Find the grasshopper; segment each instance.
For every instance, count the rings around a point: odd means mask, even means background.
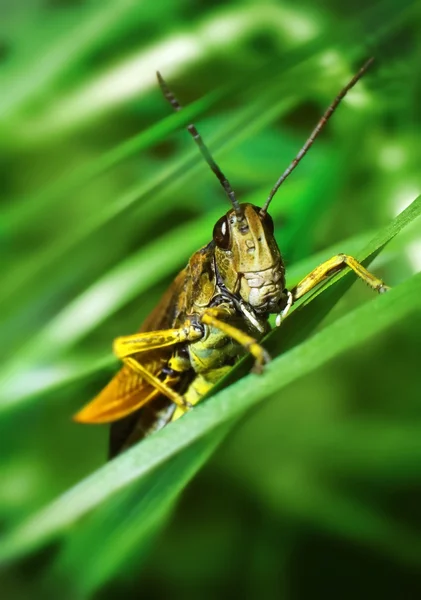
[[[268,212],[269,205],[278,189],[303,158],[343,98],[367,70],[373,59],[369,59],[342,90],[325,112],[301,150],[275,184],[262,208],[246,203],[239,203],[229,182],[212,157],[195,126],[191,123],[187,128],[204,158],[220,182],[231,204],[231,209],[214,225],[212,241],[192,255],[186,267],[177,276],[154,310],[146,319],[138,333],[116,338],[113,347],[114,353],[125,364],[96,398],[75,415],[75,421],[86,423],[105,423],[117,421],[111,428],[110,451],[113,456],[139,440],[180,417],[189,410],[227,373],[243,354],[249,353],[255,358],[254,371],[261,372],[270,357],[260,342],[270,328],[268,316],[276,313],[276,326],[280,326],[293,304],[327,278],[348,266],[375,291],[382,293],[389,289],[382,281],[368,271],[352,256],[338,254],[317,267],[290,290],[286,286],[284,263],[274,235],[274,224]],[[183,108],[158,72],[158,81],[164,96],[177,112]]]

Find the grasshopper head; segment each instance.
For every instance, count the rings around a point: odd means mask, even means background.
[[[232,206],[231,210],[216,223],[214,231],[216,267],[228,291],[238,296],[260,314],[276,312],[283,300],[285,307],[291,304],[292,296],[284,290],[285,283],[283,262],[277,245],[273,236],[273,223],[267,212],[269,206],[278,189],[298,165],[347,93],[357,82],[372,64],[374,59],[370,57],[332,102],[297,155],[276,182],[262,208],[258,208],[250,204],[240,205],[228,180],[214,160],[196,128],[192,123],[187,128],[203,156],[222,186]],[[158,81],[165,97],[177,112],[181,109],[181,105],[158,72]]]
[[[241,204],[241,214],[232,209],[216,223],[213,233],[215,248],[216,267],[225,286],[230,293],[240,297],[258,313],[265,313],[278,312],[280,301],[284,297],[285,282],[285,270],[281,255],[273,234],[274,229],[272,219],[267,212],[263,213],[261,209],[251,204]]]

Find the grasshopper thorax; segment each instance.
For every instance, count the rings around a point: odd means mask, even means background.
[[[278,312],[281,300],[284,296],[285,282],[285,270],[279,249],[274,237],[274,228],[272,219],[268,213],[262,213],[260,208],[248,203],[240,205],[241,211],[240,215],[233,209],[218,221],[214,227],[213,236],[215,247],[215,259],[217,272],[228,292],[239,297],[253,308],[257,314]]]

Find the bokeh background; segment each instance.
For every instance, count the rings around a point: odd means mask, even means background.
[[[247,1],[218,2],[102,0],[25,0],[1,3],[0,38],[1,220],[0,353],[0,555],[16,534],[21,546],[1,571],[1,597],[6,600],[33,598],[207,598],[239,596],[254,598],[416,598],[420,596],[421,522],[421,411],[419,381],[421,319],[419,311],[294,382],[237,422],[197,475],[170,462],[164,474],[157,470],[103,503],[94,502],[90,513],[63,529],[25,549],[22,525],[106,461],[107,427],[76,426],[70,417],[105,384],[118,365],[111,356],[111,339],[136,330],[191,253],[209,240],[214,221],[228,209],[225,197],[182,126],[190,114],[242,200],[259,204],[298,150],[327,105],[367,57],[375,54],[376,64],[345,101],[303,163],[274,198],[273,209],[278,241],[291,274],[340,250],[356,252],[420,194],[421,10],[419,2]],[[378,255],[371,268],[393,287],[409,279],[421,266],[420,222],[412,222]],[[375,298],[359,281],[344,295],[320,328]],[[172,115],[156,84],[155,70],[160,69],[187,109],[185,114]],[[154,505],[154,489],[167,486],[168,502]]]

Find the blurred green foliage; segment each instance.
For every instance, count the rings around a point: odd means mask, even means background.
[[[420,156],[421,8],[417,2],[384,0],[373,5],[357,2],[238,2],[220,3],[117,0],[23,0],[3,5],[0,26],[0,147],[2,184],[0,248],[2,258],[0,404],[0,555],[4,562],[0,580],[1,598],[152,598],[229,597],[232,593],[253,598],[419,598],[421,421],[419,384],[420,294],[420,200],[395,219],[421,193]],[[227,208],[226,198],[182,127],[193,118],[241,200],[261,204],[274,182],[299,149],[327,105],[365,58],[373,53],[376,65],[349,95],[303,163],[275,197],[272,213],[291,284],[330,254],[343,250],[373,261],[371,268],[396,290],[377,298],[347,275],[297,309],[267,344],[276,359],[261,378],[248,374],[248,362],[234,371],[234,382],[184,418],[104,467],[108,428],[75,425],[69,417],[103,386],[118,366],[110,354],[112,338],[135,331],[192,252],[209,240],[214,222]],[[155,70],[160,69],[187,109],[172,115],[156,86]]]

